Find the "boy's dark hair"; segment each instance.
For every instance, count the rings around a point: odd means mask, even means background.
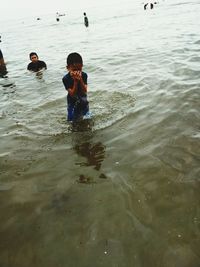
[[[32,52],[29,54],[30,60],[32,56],[36,55],[38,57],[37,53],[36,52]]]
[[[67,58],[67,66],[75,64],[83,64],[83,61],[81,55],[75,52],[71,53],[70,53]]]

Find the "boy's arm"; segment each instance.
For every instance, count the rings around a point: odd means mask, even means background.
[[[82,73],[83,72],[77,71],[73,72],[71,73],[73,74],[71,74],[74,81],[73,88],[69,88],[68,90],[70,95],[73,96],[74,96],[75,93],[76,95],[78,84],[79,84],[83,93],[87,93],[87,75],[86,73],[83,80]]]
[[[73,87],[72,88],[68,88],[68,91],[71,97],[72,95],[72,97],[76,94],[77,90],[78,80],[75,79],[73,85]]]
[[[30,62],[27,66],[27,70],[31,70],[30,66]]]
[[[73,85],[74,86],[70,87],[70,82],[69,84],[68,78],[64,77],[63,78],[62,80],[66,90],[68,91],[69,95],[73,97],[76,93],[77,91],[77,87],[78,81],[75,81],[74,79]]]
[[[81,88],[84,93],[87,93],[87,84],[85,84],[81,76],[80,83]]]
[[[73,72],[75,73],[71,73],[71,75],[73,79],[74,83],[73,81],[73,85],[74,86],[70,87],[69,86],[67,79],[63,78],[63,83],[65,87],[66,90],[68,91],[69,95],[73,97],[77,92],[78,88],[78,84],[80,85],[81,89],[84,92],[82,93],[87,93],[87,74],[85,73],[83,78],[81,72]]]
[[[84,73],[84,80],[81,72],[78,72],[76,78],[79,82],[80,85],[83,92],[83,93],[87,93],[87,75],[88,74]]]

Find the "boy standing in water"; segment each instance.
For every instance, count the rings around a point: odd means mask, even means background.
[[[43,69],[47,69],[46,63],[43,61],[39,60],[39,58],[37,54],[38,53],[32,52],[29,55],[29,57],[31,61],[28,65],[27,68],[29,70],[35,72],[37,72]]]
[[[66,90],[68,91],[67,100],[67,109],[68,113],[67,118],[68,121],[75,121],[81,118],[87,117],[89,113],[89,104],[87,100],[87,75],[86,73],[82,71],[83,65],[83,61],[81,55],[75,52],[70,54],[69,54],[67,58],[67,66],[68,73],[64,76],[62,80]]]

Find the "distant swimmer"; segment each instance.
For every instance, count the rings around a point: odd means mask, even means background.
[[[86,27],[89,27],[89,21],[87,17],[85,12],[83,13],[84,17],[84,23]]]
[[[8,73],[6,67],[6,63],[5,65],[3,54],[0,48],[0,77],[4,78],[7,73]]]
[[[27,68],[29,70],[35,72],[37,72],[43,69],[47,69],[47,66],[45,62],[38,59],[40,58],[38,57],[37,53],[33,52],[31,52],[29,56],[31,61],[28,65]]]
[[[153,3],[151,2],[144,4],[144,10],[146,10],[149,5],[150,10],[151,9],[153,9],[154,8],[154,4],[156,4],[158,3],[156,2],[155,1],[153,5]]]
[[[56,21],[60,22],[58,21],[60,21],[59,14],[57,11],[56,16]]]

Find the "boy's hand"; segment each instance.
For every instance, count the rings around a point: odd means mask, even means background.
[[[82,76],[81,73],[82,75],[81,71],[71,71],[70,74],[74,80],[81,80]]]

